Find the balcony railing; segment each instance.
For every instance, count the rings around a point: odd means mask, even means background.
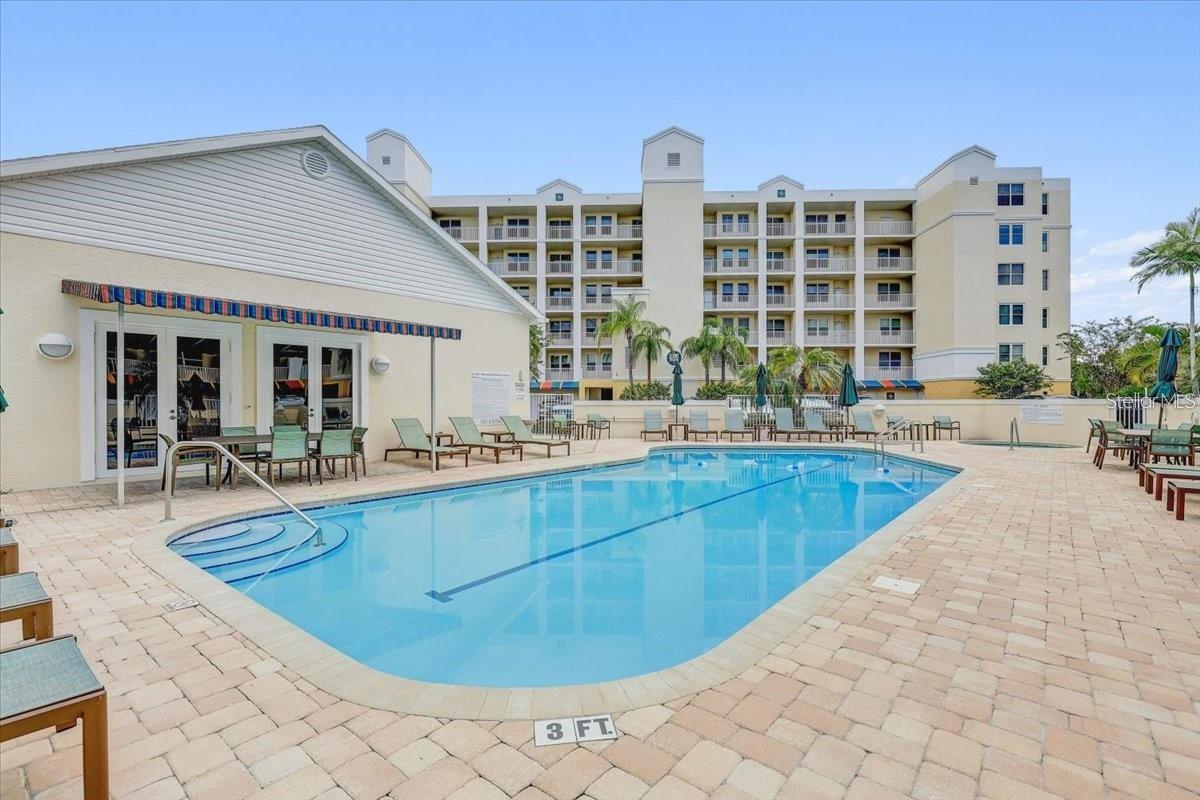
[[[805,344],[824,347],[854,345],[855,339],[853,331],[839,330],[807,330],[804,339]]]
[[[913,380],[913,367],[909,366],[902,366],[900,367],[868,367],[864,368],[864,378],[875,380]]]
[[[703,271],[708,274],[753,273],[758,272],[758,264],[756,260],[748,258],[704,258]]]
[[[855,257],[835,256],[833,257],[805,257],[805,272],[829,273],[834,272],[855,272]]]
[[[583,379],[611,379],[613,375],[612,367],[589,367],[585,366],[583,373]]]
[[[805,222],[804,230],[806,236],[837,236],[854,235],[855,231],[855,222],[853,218],[849,218],[845,221],[821,222]]]
[[[769,222],[765,224],[765,236],[771,237],[795,236],[796,227],[794,223],[773,223]]]
[[[864,232],[866,236],[912,236],[915,231],[915,223],[910,220],[879,220],[877,221],[865,221],[864,226]]]
[[[546,297],[546,308],[549,310],[572,310],[574,297],[568,295],[554,295]]]
[[[913,329],[889,330],[869,330],[865,331],[865,345],[896,346],[911,345],[915,344],[914,333]]]
[[[795,299],[793,294],[769,294],[766,295],[766,306],[769,308],[795,308]]]
[[[611,341],[606,338],[602,338],[594,334],[585,334],[581,337],[581,346],[585,348],[607,347],[611,345]]]
[[[793,339],[793,330],[768,330],[766,333],[766,343],[768,346],[788,344],[792,343]]]
[[[853,294],[839,293],[806,293],[804,297],[804,308],[809,309],[852,309],[856,306]]]
[[[573,334],[569,332],[565,333],[557,332],[551,332],[546,334],[546,342],[547,346],[558,347],[570,347],[573,343]]]
[[[516,226],[500,225],[500,226],[489,226],[489,239],[494,240],[517,239],[527,239],[532,238],[533,228],[527,225],[523,226]]]
[[[765,268],[767,272],[776,273],[794,273],[795,269],[795,260],[791,258],[785,258],[783,259],[765,259]]]
[[[722,222],[718,223],[703,223],[703,236],[708,237],[754,237],[758,235],[756,223],[731,223]]]
[[[641,239],[643,234],[643,226],[639,224],[613,224],[584,224],[583,229],[583,238],[588,239]]]
[[[607,260],[584,260],[583,273],[591,275],[641,275],[643,271],[643,261],[638,259],[619,260],[615,261]]]
[[[551,261],[547,262],[547,274],[572,274],[573,270],[573,262],[568,260],[559,260],[557,261]]]
[[[910,293],[894,294],[880,294],[867,294],[865,300],[865,307],[869,309],[886,309],[909,308],[915,306],[914,295]]]
[[[573,227],[569,225],[564,226],[547,226],[545,230],[545,238],[556,240],[569,239],[573,238]]]
[[[611,296],[584,296],[583,301],[583,308],[586,310],[610,310],[613,306],[613,300]]]
[[[498,275],[507,276],[515,275],[530,276],[534,275],[534,265],[531,261],[525,260],[503,260],[499,261],[489,261],[488,265],[490,269]]]
[[[442,229],[454,239],[461,242],[476,242],[478,239],[478,228],[473,226],[471,227],[445,227]]]
[[[551,380],[572,380],[574,377],[574,370],[570,367],[550,367],[545,370],[546,379]]]
[[[708,310],[721,309],[753,309],[757,307],[757,302],[756,298],[748,295],[721,295],[719,296],[709,296],[704,298],[704,308]]]
[[[865,272],[912,272],[916,270],[913,257],[869,257],[865,259]]]

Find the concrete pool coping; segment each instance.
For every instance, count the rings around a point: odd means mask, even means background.
[[[826,602],[916,527],[929,513],[963,488],[974,471],[922,456],[889,454],[893,458],[955,472],[949,480],[785,596],[711,650],[667,669],[606,682],[549,687],[496,688],[422,682],[378,671],[339,651],[171,551],[166,545],[176,537],[217,524],[280,511],[274,505],[184,524],[165,522],[132,542],[131,551],[151,569],[310,683],[334,696],[372,708],[444,718],[507,721],[625,711],[687,697],[732,679],[767,656]],[[702,443],[665,443],[649,446],[645,455],[602,457],[589,464],[557,469],[549,458],[544,467],[500,478],[436,480],[412,489],[368,492],[300,505],[301,509],[315,508],[559,474],[642,461],[653,453],[672,450],[798,450],[875,452],[870,446],[762,442],[714,445]]]

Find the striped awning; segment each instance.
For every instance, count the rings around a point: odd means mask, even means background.
[[[220,298],[169,291],[64,279],[61,292],[97,302],[141,306],[149,308],[170,309],[220,316],[325,328],[336,330],[368,332],[454,340],[462,339],[462,329],[342,313]]]
[[[857,387],[861,389],[908,389],[919,390],[924,388],[923,383],[917,380],[868,379],[857,381]]]
[[[579,388],[579,382],[574,380],[554,381],[536,381],[530,380],[530,390],[547,392],[552,391],[575,390]]]

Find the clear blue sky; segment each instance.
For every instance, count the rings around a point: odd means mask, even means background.
[[[743,189],[783,172],[815,188],[909,186],[947,155],[973,142],[997,152],[1000,165],[1036,165],[1073,181],[1073,315],[1076,321],[1124,312],[1184,319],[1185,293],[1165,284],[1149,296],[1133,294],[1124,265],[1132,248],[1200,202],[1200,7],[1199,3],[935,4],[509,4],[49,4],[0,2],[0,155],[4,158],[319,123],[362,152],[366,134],[386,125],[407,134],[433,166],[435,193],[527,191],[560,175],[590,191],[638,189],[641,138],[674,123],[705,136],[707,186]]]

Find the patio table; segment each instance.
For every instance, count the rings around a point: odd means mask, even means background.
[[[688,439],[689,423],[685,422],[669,422],[667,426],[668,428],[668,440],[673,441],[675,440],[675,436],[674,432],[677,428],[682,430],[683,434],[682,438],[685,442]]]
[[[1151,437],[1151,430],[1143,429],[1120,429],[1117,431],[1127,439],[1136,440],[1136,447],[1129,447],[1129,465],[1135,468],[1139,465],[1147,443]]]
[[[272,436],[269,432],[265,434],[252,434],[210,437],[205,441],[211,441],[224,446],[236,455],[240,457],[240,448],[244,446],[267,444],[271,444]],[[237,472],[230,463],[224,477],[219,479],[220,483],[229,483],[231,490],[236,488],[237,482]],[[320,432],[308,431],[307,436],[309,445],[319,443],[321,436]],[[217,471],[220,476],[221,459],[224,457],[217,453]]]

